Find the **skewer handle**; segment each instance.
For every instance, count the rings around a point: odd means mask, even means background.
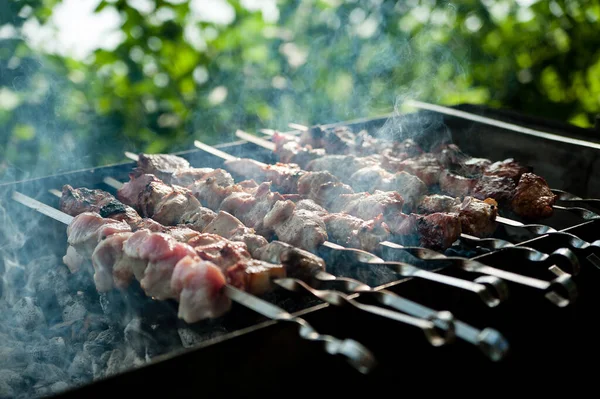
[[[454,325],[453,316],[447,312],[440,314],[430,315],[426,320],[407,315],[402,313],[389,310],[381,307],[363,304],[353,299],[357,294],[350,295],[346,295],[340,292],[331,290],[319,290],[311,287],[303,281],[296,279],[286,278],[274,280],[274,283],[289,291],[298,292],[303,291],[311,295],[335,306],[344,306],[349,305],[366,312],[396,321],[418,328],[422,330],[427,340],[431,345],[436,347],[452,343],[455,339]],[[438,318],[436,322],[445,324],[441,330],[443,334],[438,331],[433,321],[433,317]]]
[[[300,337],[308,341],[321,342],[326,352],[332,355],[342,355],[355,369],[364,374],[368,374],[376,365],[376,361],[372,353],[359,342],[349,339],[341,340],[335,337],[318,333],[307,321],[299,317],[294,316],[282,309],[270,303],[231,286],[227,285],[225,288],[225,294],[231,299],[243,305],[268,318],[275,320],[294,323],[299,326],[299,333]]]

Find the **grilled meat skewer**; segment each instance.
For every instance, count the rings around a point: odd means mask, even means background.
[[[446,193],[456,196],[472,195],[480,199],[493,198],[526,219],[539,219],[551,216],[556,197],[543,178],[532,173],[530,169],[510,159],[494,163],[488,159],[465,157],[454,144],[438,146],[433,152],[425,152],[409,139],[401,143],[387,143],[388,147],[365,157],[356,152],[351,145],[341,149],[329,146],[329,150],[324,153],[322,148],[315,149],[314,145],[323,145],[323,137],[338,137],[340,130],[315,133],[319,128],[306,131],[321,138],[315,141],[307,139],[308,132],[300,137],[277,133],[273,135],[274,146],[273,151],[278,155],[281,162],[297,163],[309,170],[330,170],[343,171],[340,176],[344,182],[352,182],[361,190],[367,188],[371,191],[397,173],[403,171],[416,175],[428,186],[437,185]],[[459,161],[463,174],[453,173],[446,169],[457,166]],[[342,129],[344,136],[353,135],[346,129]],[[478,173],[477,177],[468,177],[474,173]]]
[[[103,218],[97,214],[86,212],[72,218],[20,193],[14,191],[12,199],[68,224],[68,237],[78,242],[82,240],[87,245],[95,240],[99,243],[92,256],[102,262],[108,261],[113,267],[120,266],[119,275],[123,273],[134,275],[144,285],[143,280],[159,277],[155,283],[170,293],[167,299],[173,299],[179,303],[178,315],[188,323],[207,318],[219,317],[229,310],[232,300],[270,319],[292,322],[299,326],[299,334],[301,338],[322,343],[326,352],[333,355],[341,355],[361,373],[369,373],[375,364],[375,360],[371,352],[361,344],[351,339],[341,340],[332,336],[320,334],[302,318],[290,314],[278,307],[226,283],[222,269],[213,263],[201,258],[201,251],[196,251],[189,245],[177,242],[164,245],[170,236],[159,233],[154,233],[144,229],[134,233],[118,232],[105,236],[110,231],[100,226],[126,223]],[[419,321],[428,328],[433,329],[432,322]],[[136,234],[146,236],[140,239]]]
[[[325,265],[323,260],[313,254],[279,241],[273,241],[255,251],[257,259],[274,264],[284,264],[287,275],[321,286],[329,287],[333,285],[338,291],[341,287],[347,293],[360,293],[374,296],[378,302],[415,317],[433,320],[435,325],[448,333],[447,337],[426,333],[432,345],[439,345],[451,339],[451,331],[453,327],[448,325],[450,319],[443,312],[438,313],[387,291],[375,291],[370,287],[352,279],[336,277],[324,271]],[[61,205],[67,211],[89,209],[104,211],[108,209],[121,209],[121,214],[113,213],[113,217],[128,219],[134,229],[140,226],[140,216],[131,218],[135,211],[124,205],[118,206],[119,201],[110,194],[100,190],[76,189],[66,186],[63,190]],[[339,304],[341,298],[339,293],[331,291],[317,291],[306,284],[286,279],[279,278],[273,282],[286,289],[300,289],[329,302],[335,302]],[[187,234],[177,234],[185,240],[194,240],[194,234],[200,234],[181,225],[177,226],[162,226],[154,221],[154,229],[157,225],[172,233],[173,230],[187,230]],[[458,323],[458,336],[478,346],[482,343],[472,341],[468,332],[472,328],[462,323],[453,321],[449,324]],[[360,304],[361,309],[397,320],[397,314],[382,313],[380,308]],[[242,223],[226,212],[220,211],[218,215],[227,215],[231,221],[230,226]],[[349,302],[357,307],[357,303]],[[144,225],[152,224],[147,221]],[[348,302],[349,298],[342,300]],[[73,203],[75,198],[78,203]]]

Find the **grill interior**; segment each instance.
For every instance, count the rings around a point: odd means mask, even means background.
[[[323,254],[334,274],[357,278],[437,310],[450,310],[456,318],[479,329],[491,328],[500,332],[510,343],[510,354],[499,363],[491,362],[474,346],[459,340],[447,347],[432,348],[418,330],[351,309],[334,308],[307,297],[277,289],[265,297],[290,312],[298,312],[320,332],[355,339],[373,351],[380,365],[370,375],[364,376],[354,372],[342,359],[326,355],[319,345],[298,339],[297,326],[281,322],[272,322],[238,305],[222,319],[189,326],[177,319],[175,305],[146,298],[134,286],[124,298],[115,294],[97,296],[90,275],[70,284],[71,296],[88,300],[88,318],[67,325],[58,317],[45,321],[49,331],[37,331],[45,337],[61,337],[67,345],[72,342],[70,359],[87,343],[95,315],[101,318],[102,330],[139,331],[151,335],[151,343],[139,349],[143,362],[94,378],[68,379],[72,391],[44,385],[28,391],[59,397],[102,397],[132,386],[141,395],[155,393],[158,388],[148,381],[165,381],[170,394],[189,394],[189,382],[202,384],[201,393],[219,393],[226,384],[229,393],[279,393],[293,385],[294,392],[314,392],[321,377],[352,379],[352,384],[339,382],[324,389],[340,395],[373,386],[383,389],[396,386],[398,375],[416,380],[431,378],[432,373],[441,380],[469,376],[477,383],[508,376],[517,378],[532,372],[550,372],[558,364],[567,366],[583,356],[593,359],[600,351],[594,337],[599,270],[588,258],[592,251],[578,257],[582,270],[575,278],[579,295],[576,304],[563,308],[556,307],[536,291],[509,282],[510,298],[497,308],[488,308],[472,294],[415,278],[399,278],[384,268],[359,268],[347,259]],[[532,166],[551,186],[584,197],[600,197],[597,170],[600,166],[597,149],[538,138],[429,111],[421,111],[392,118],[375,118],[347,124],[356,132],[362,129],[390,134],[400,140],[410,137],[426,147],[441,140],[451,140],[470,155],[498,160],[510,157]],[[58,209],[58,199],[47,191],[69,184],[75,187],[99,188],[115,194],[115,190],[102,182],[106,176],[125,182],[135,163],[127,162],[3,185],[4,223],[22,227],[22,237],[3,237],[14,244],[14,250],[4,250],[4,295],[19,295],[18,283],[7,278],[10,258],[21,265],[33,264],[54,254],[54,260],[46,263],[51,268],[67,249],[65,226],[9,200],[14,189]],[[548,266],[537,265],[529,271],[506,251],[455,249],[450,255],[469,256],[491,266],[523,274],[551,277]],[[555,211],[553,216],[541,223],[572,233],[590,243],[598,239],[598,220],[586,221],[568,211]],[[535,237],[517,228],[499,226],[495,237],[550,254],[564,245],[551,235]],[[276,159],[269,151],[242,140],[217,146],[233,155],[274,163]],[[198,150],[178,153],[196,167],[221,167],[222,160]],[[452,267],[436,266],[433,270],[442,274],[473,280],[474,275]],[[127,361],[115,355],[113,363],[108,359],[104,367]],[[142,338],[129,338],[129,344],[139,346]],[[150,328],[134,330],[136,320]],[[423,267],[432,267],[410,258],[402,258]],[[64,316],[65,306],[49,301],[46,306],[61,307]],[[35,373],[30,378],[23,383],[34,384]],[[560,130],[566,137],[572,133]],[[68,369],[70,364],[57,364]]]

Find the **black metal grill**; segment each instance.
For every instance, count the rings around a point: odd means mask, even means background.
[[[581,266],[580,273],[574,277],[579,296],[575,304],[563,308],[555,306],[538,293],[509,282],[510,294],[508,301],[495,308],[489,308],[472,296],[458,290],[412,278],[382,281],[375,273],[368,282],[435,309],[451,311],[456,318],[481,329],[492,328],[502,333],[510,344],[510,354],[500,362],[491,362],[475,347],[459,340],[448,346],[437,348],[429,346],[419,331],[351,309],[334,308],[300,296],[276,290],[269,298],[289,311],[298,312],[320,332],[355,339],[373,351],[380,365],[369,375],[359,375],[340,359],[326,355],[319,346],[299,339],[295,325],[268,321],[241,307],[234,307],[222,327],[228,332],[181,353],[168,353],[157,357],[146,366],[86,385],[56,397],[104,397],[132,389],[141,397],[163,392],[173,395],[242,394],[246,395],[283,392],[348,394],[371,389],[381,390],[396,389],[401,382],[434,381],[440,386],[428,386],[428,392],[444,392],[443,383],[456,380],[475,385],[504,378],[524,378],[554,372],[557,365],[568,365],[593,360],[600,350],[595,338],[596,305],[600,298],[596,286],[600,281],[600,250],[572,248]],[[470,155],[497,160],[512,157],[532,166],[551,186],[584,197],[600,197],[599,150],[591,140],[590,132],[513,115],[506,119],[523,127],[551,127],[555,135],[588,140],[591,144],[550,140],[431,111],[423,111],[395,117],[373,118],[351,123],[341,122],[354,130],[393,127],[399,140],[410,136],[420,143],[432,143],[444,138],[450,139]],[[115,193],[103,180],[106,176],[125,182],[134,164],[128,162],[3,185],[4,205],[11,211],[14,223],[24,223],[29,218],[37,218],[57,254],[63,254],[66,249],[64,226],[10,201],[10,193],[15,190],[58,208],[58,199],[47,191],[69,184],[75,187],[99,188]],[[571,233],[589,243],[599,239],[600,220],[584,220],[570,212],[557,210],[544,224]],[[528,247],[550,254],[566,246],[561,238],[552,234],[535,237],[518,228],[500,227],[495,237],[507,240],[519,247]],[[510,251],[493,249],[460,253],[497,268],[525,274],[523,268],[534,266],[516,261]],[[250,143],[239,141],[216,146],[232,154],[272,163],[276,161],[273,154]],[[222,161],[197,149],[178,153],[197,167],[220,167]],[[472,280],[473,276],[459,269],[441,265],[433,269],[438,273]],[[23,247],[29,257],[42,256],[34,241]],[[493,114],[491,110],[464,106],[454,108]],[[174,317],[167,317],[162,323],[180,325]],[[539,273],[548,277],[548,265],[538,267]],[[327,262],[350,262],[341,258],[326,257]],[[353,269],[350,263],[340,265],[340,270]],[[162,311],[149,305],[145,313]],[[198,329],[210,330],[210,323],[203,323]]]

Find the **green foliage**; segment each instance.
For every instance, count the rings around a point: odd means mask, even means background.
[[[151,12],[141,11],[124,0],[100,1],[96,13],[111,7],[121,12],[123,40],[114,50],[97,49],[89,59],[77,60],[33,50],[20,35],[23,24],[34,19],[44,25],[58,0],[0,0],[0,32],[12,29],[14,34],[0,36],[0,179],[22,178],[123,160],[123,151],[176,151],[190,148],[196,138],[212,143],[231,140],[237,127],[251,131],[263,127],[285,129],[289,122],[312,124],[377,115],[394,110],[406,97],[444,104],[477,103],[504,107],[588,126],[600,109],[600,1],[555,0],[534,2],[528,7],[508,0],[465,1],[453,3],[431,0],[398,2],[385,0],[353,1],[278,1],[279,18],[275,22],[265,19],[261,12],[248,10],[237,0],[228,1],[234,12],[234,19],[227,24],[199,20],[190,1],[155,0]]]

